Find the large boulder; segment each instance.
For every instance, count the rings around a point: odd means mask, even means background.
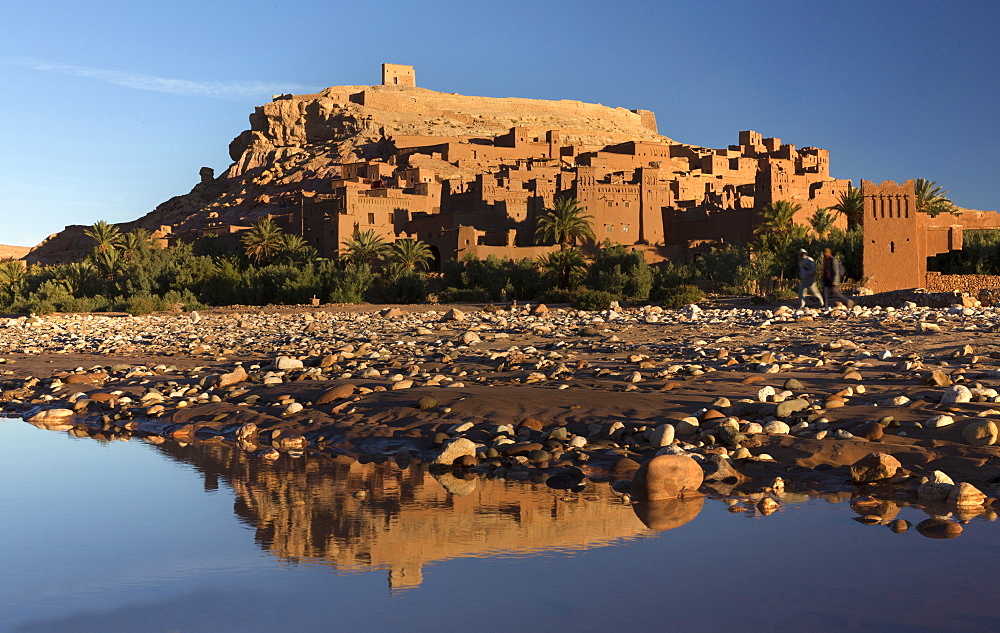
[[[962,429],[962,437],[972,446],[980,447],[992,445],[996,443],[998,439],[998,426],[994,421],[986,419],[972,421]]]
[[[687,455],[659,455],[644,463],[636,472],[631,490],[631,496],[648,501],[658,501],[678,498],[685,492],[696,492],[703,482],[703,472],[697,461]]]
[[[894,477],[901,466],[897,459],[888,453],[874,452],[862,458],[850,467],[852,480],[857,483],[870,483]]]
[[[460,457],[466,455],[476,456],[476,444],[467,438],[456,438],[445,445],[441,453],[433,460],[432,464],[438,464],[451,465]]]

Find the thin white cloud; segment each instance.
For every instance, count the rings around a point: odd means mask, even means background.
[[[140,90],[146,90],[179,95],[228,99],[251,98],[287,93],[305,94],[319,91],[315,87],[296,84],[278,84],[263,82],[203,82],[159,77],[148,74],[53,63],[33,62],[22,62],[16,64],[26,66],[38,71],[54,72]]]

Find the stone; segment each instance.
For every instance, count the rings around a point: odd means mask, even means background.
[[[730,483],[736,483],[744,478],[733,466],[730,460],[725,456],[717,454],[709,454],[701,463],[705,481],[716,481]]]
[[[878,421],[868,421],[855,426],[851,431],[856,437],[860,437],[872,441],[880,440],[884,434],[884,428]]]
[[[650,445],[654,447],[660,447],[670,445],[674,441],[675,435],[675,429],[673,425],[669,424],[662,424],[654,429],[650,436]]]
[[[659,455],[644,463],[636,472],[631,489],[631,496],[648,501],[657,501],[674,499],[684,494],[696,492],[703,482],[703,472],[697,461],[687,455]]]
[[[445,314],[442,319],[444,321],[464,321],[466,318],[466,314],[461,310],[457,308],[450,308]]]
[[[986,495],[974,486],[966,482],[962,482],[952,487],[947,499],[948,504],[958,506],[982,506],[986,499]]]
[[[803,383],[797,379],[793,378],[790,378],[784,382],[783,388],[786,390],[796,391],[799,390],[803,390],[805,387]]]
[[[927,538],[942,539],[954,538],[960,535],[963,531],[962,526],[955,522],[940,518],[929,518],[917,524],[916,528],[919,533]]]
[[[677,423],[674,428],[676,435],[683,437],[687,437],[694,434],[700,430],[700,424],[696,417],[686,417]]]
[[[469,331],[462,334],[459,340],[464,345],[470,345],[475,344],[483,342],[477,333]]]
[[[396,307],[392,307],[386,309],[381,312],[381,317],[388,319],[393,319],[401,317],[405,315],[404,311]]]
[[[285,356],[280,356],[275,359],[274,364],[275,368],[279,370],[283,370],[300,369],[304,367],[302,360],[295,359]]]
[[[769,422],[763,426],[763,432],[769,434],[790,434],[790,426],[784,422],[777,420],[773,421]]]
[[[924,426],[931,428],[942,428],[956,423],[953,417],[948,415],[941,414],[933,416],[924,423]]]
[[[62,379],[65,384],[100,384],[108,379],[108,375],[103,372],[89,372],[91,373],[77,374],[71,374]]]
[[[610,469],[610,473],[618,477],[636,472],[640,468],[640,464],[631,458],[623,457],[615,462]]]
[[[232,372],[226,373],[219,375],[215,385],[216,388],[223,389],[241,382],[245,382],[249,377],[243,366],[236,366]]]
[[[941,400],[941,404],[962,403],[972,402],[972,393],[966,386],[958,384],[950,386],[944,393]]]
[[[941,370],[933,370],[924,380],[924,384],[931,386],[948,386],[952,384],[951,378]]]
[[[355,393],[356,387],[350,383],[344,383],[330,388],[323,392],[317,399],[315,403],[318,405],[330,404],[329,403],[349,397]]]
[[[809,401],[803,398],[798,398],[790,400],[786,400],[778,404],[777,405],[775,413],[776,417],[782,418],[786,418],[797,412],[799,412],[807,409],[810,405]]]
[[[541,431],[544,425],[543,425],[542,421],[532,417],[527,417],[520,422],[517,429],[528,429],[532,431]]]
[[[851,478],[856,483],[870,483],[887,479],[894,477],[901,467],[900,461],[890,454],[879,452],[875,452],[867,455],[856,462],[850,467]]]
[[[889,522],[887,526],[893,533],[898,534],[902,534],[906,532],[909,528],[911,524],[907,521],[903,519],[896,519]]]
[[[944,473],[940,471],[934,471],[923,483],[918,486],[917,493],[919,498],[925,501],[936,502],[945,502],[954,488],[954,481]]]
[[[998,426],[994,421],[986,419],[972,421],[962,429],[962,436],[970,445],[978,447],[987,446],[996,444],[998,437]]]
[[[776,391],[773,387],[769,386],[765,386],[757,392],[757,401],[761,402],[765,402],[772,398],[776,395]]]
[[[464,438],[456,438],[446,443],[443,447],[441,452],[433,460],[432,464],[453,464],[455,460],[462,456],[467,455],[476,456],[476,445],[471,440]]]

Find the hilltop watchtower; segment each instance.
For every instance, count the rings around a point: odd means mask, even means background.
[[[382,85],[387,86],[395,86],[416,87],[414,66],[405,65],[382,63]]]

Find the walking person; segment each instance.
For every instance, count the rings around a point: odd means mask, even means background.
[[[854,301],[849,299],[841,293],[839,286],[845,273],[844,267],[838,258],[834,257],[830,248],[825,248],[823,252],[823,295],[826,305],[831,305],[831,296],[849,308],[854,307]]]
[[[798,264],[799,286],[798,292],[800,303],[799,308],[805,308],[806,304],[805,297],[807,292],[812,293],[820,303],[820,307],[824,307],[825,303],[815,280],[816,266],[815,262],[807,253],[806,249],[799,249],[799,256]]]

